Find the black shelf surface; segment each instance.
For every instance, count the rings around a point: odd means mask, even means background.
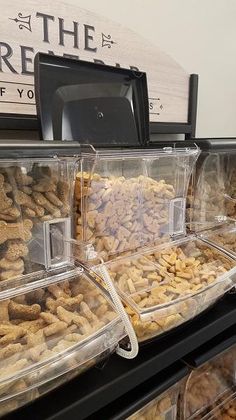
[[[96,420],[100,419],[107,420],[124,420],[144,407],[167,390],[174,385],[181,386],[181,381],[189,372],[189,368],[180,362],[177,362],[155,375],[147,381],[135,388],[101,410],[100,410],[93,415],[88,417],[88,420]]]
[[[167,335],[141,347],[138,357],[132,360],[123,359],[114,354],[102,366],[94,368],[45,396],[11,414],[7,415],[3,419],[26,420],[59,420],[70,419],[81,420],[87,418],[141,384],[179,360],[183,359],[186,355],[236,324],[236,295],[227,295],[209,310],[184,326],[179,328]]]

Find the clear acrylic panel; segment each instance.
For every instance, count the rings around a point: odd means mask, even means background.
[[[68,241],[71,236],[71,210],[73,203],[72,195],[73,191],[73,180],[75,165],[73,160],[64,160],[56,158],[46,159],[0,160],[1,203],[0,208],[0,225],[1,229],[0,246],[0,281],[17,279],[27,274],[49,269],[59,266],[65,266],[69,263],[68,248],[63,245],[64,240]]]
[[[175,420],[177,417],[177,403],[179,391],[178,385],[175,385],[160,395],[155,398],[149,403],[139,410],[127,418],[127,420],[157,420],[155,419],[162,420]]]
[[[0,410],[9,410],[18,407],[57,386],[58,381],[62,383],[71,377],[84,371],[94,364],[102,357],[106,356],[115,349],[118,343],[126,334],[121,320],[107,296],[94,281],[77,268],[65,273],[56,274],[46,280],[41,278],[41,284],[33,282],[27,285],[14,290],[1,291],[0,313]]]
[[[234,286],[236,278],[236,262],[232,259],[210,245],[193,237],[171,242],[173,244],[156,247],[152,250],[140,251],[134,255],[119,258],[114,261],[107,262],[106,267],[122,300],[133,325],[139,341],[143,341],[168,331],[189,320],[211,306],[220,297]],[[99,265],[92,268],[95,273],[102,278]]]
[[[155,150],[105,151],[92,154],[82,154],[80,165],[77,175],[75,188],[76,208],[76,239],[86,247],[89,243],[96,253],[105,260],[111,259],[125,252],[133,252],[139,248],[157,244],[163,240],[168,241],[171,235],[185,233],[185,201],[188,183],[191,172],[198,155],[198,149],[167,149]]]
[[[182,401],[181,401],[183,420],[190,419],[198,420],[202,419],[206,420],[227,419],[227,420],[234,419],[235,407],[235,395],[236,389],[235,376],[236,350],[236,346],[234,345],[208,362],[191,372],[186,383]]]

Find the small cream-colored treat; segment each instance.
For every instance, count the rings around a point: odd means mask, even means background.
[[[168,232],[166,226],[168,224],[169,212],[169,201],[175,197],[175,192],[174,187],[163,180],[157,181],[149,177],[141,175],[134,178],[116,177],[112,176],[108,177],[102,177],[96,173],[91,177],[86,173],[78,173],[76,179],[75,191],[77,222],[76,231],[76,238],[80,241],[87,243],[91,243],[99,254],[105,260],[115,254],[119,254],[139,248],[148,244],[155,244]]]

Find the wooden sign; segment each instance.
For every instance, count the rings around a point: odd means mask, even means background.
[[[74,5],[70,5],[63,1],[42,1],[26,0],[22,2],[0,0],[1,9],[0,20],[0,113],[35,115],[36,110],[35,106],[33,64],[35,55],[38,51],[53,54],[129,68],[138,69],[147,73],[148,79],[150,122],[187,122],[188,108],[189,75],[169,56],[132,31],[95,14],[82,9],[77,6],[77,0],[74,0]]]

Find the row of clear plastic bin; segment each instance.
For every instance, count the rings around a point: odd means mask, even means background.
[[[130,416],[128,420],[183,420],[187,419],[196,420],[234,420],[236,416],[236,346],[232,347],[201,366],[191,371],[189,375],[141,408]]]
[[[235,284],[236,264],[233,252],[224,252],[224,247],[200,234],[186,234],[186,197],[194,190],[194,195],[187,205],[193,207],[194,223],[199,219],[195,212],[195,189],[188,189],[191,174],[199,153],[198,147],[177,149],[169,147],[159,150],[96,151],[90,146],[81,154],[72,158],[61,157],[43,158],[1,159],[0,166],[0,358],[0,409],[2,413],[12,410],[44,393],[91,366],[116,349],[118,344],[127,334],[119,311],[113,303],[107,290],[106,277],[111,280],[132,324],[139,341],[148,340],[189,320],[205,310]],[[217,226],[228,220],[225,214],[220,213],[213,219]],[[196,201],[202,203],[203,195]]]

